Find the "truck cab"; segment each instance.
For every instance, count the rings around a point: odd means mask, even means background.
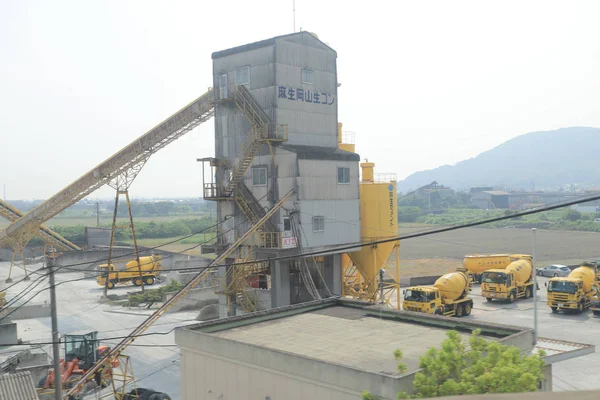
[[[547,302],[553,313],[557,313],[561,310],[574,310],[581,312],[590,305],[586,299],[585,292],[583,289],[583,281],[580,279],[576,279],[565,277],[554,277],[548,282],[547,293]]]
[[[112,264],[104,264],[98,265],[97,270],[97,284],[100,286],[105,286],[106,279],[110,279],[108,286],[111,290],[114,286],[113,282],[116,277],[116,270],[115,266],[111,263]]]
[[[481,282],[481,286],[482,294],[488,302],[494,299],[507,300],[512,303],[516,298],[514,291],[515,287],[514,282],[515,280],[513,274],[509,273],[502,269],[492,269],[482,273]]]
[[[420,287],[409,287],[404,292],[404,296],[403,309],[409,311],[422,312],[434,314],[442,314],[437,310],[441,310],[442,303],[439,292],[435,287]]]

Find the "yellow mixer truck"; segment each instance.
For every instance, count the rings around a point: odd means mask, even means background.
[[[405,289],[404,294],[403,309],[409,311],[413,311],[440,315],[462,317],[470,314],[473,306],[473,300],[467,296],[470,289],[470,280],[466,271],[458,270],[458,271],[446,274],[437,279],[433,286],[415,286]]]
[[[532,256],[523,254],[472,254],[470,255],[466,255],[463,261],[463,268],[467,270],[469,275],[473,282],[477,282],[481,283],[481,277],[484,272],[491,269],[505,269],[511,262],[522,259],[527,259],[531,260]]]
[[[490,269],[482,273],[481,282],[481,294],[487,301],[491,301],[495,299],[506,300],[511,303],[516,299],[526,299],[532,296],[534,288],[533,276],[533,266],[531,257],[512,261],[506,268],[500,269]]]
[[[582,312],[591,306],[591,301],[597,299],[599,288],[597,278],[597,267],[595,263],[584,263],[576,268],[566,277],[555,277],[550,279],[547,286],[547,304],[550,306],[553,313],[557,313],[561,310],[569,310]]]
[[[106,279],[108,279],[107,289],[112,289],[118,284],[128,284],[132,283],[137,286],[142,286],[142,280],[145,285],[153,285],[161,270],[162,266],[160,261],[162,257],[158,255],[139,257],[141,269],[141,279],[138,264],[136,260],[132,260],[126,263],[124,270],[117,270],[113,264],[103,264],[98,266],[97,284],[104,287],[106,283]]]

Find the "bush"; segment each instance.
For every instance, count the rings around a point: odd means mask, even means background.
[[[403,206],[398,208],[398,222],[416,222],[417,218],[421,215],[421,208],[414,206]]]
[[[172,281],[167,285],[157,289],[153,289],[145,290],[144,293],[134,294],[129,296],[129,304],[123,306],[139,306],[140,304],[144,304],[158,302],[162,302],[164,297],[166,293],[177,292],[182,289],[184,285],[178,281],[174,280],[170,280]]]
[[[565,218],[570,221],[576,221],[581,219],[582,215],[579,211],[572,209],[568,209],[566,213]]]

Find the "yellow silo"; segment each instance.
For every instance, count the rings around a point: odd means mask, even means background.
[[[379,181],[374,178],[374,162],[365,162],[360,164],[362,171],[362,179],[360,185],[361,242],[371,242],[398,236],[396,180]],[[398,249],[399,241],[393,241],[370,246],[363,246],[360,251],[349,253],[350,258],[362,278],[362,298],[374,300],[379,297],[379,279],[378,275],[380,269],[387,269],[389,259],[393,251]],[[394,280],[393,289],[398,290],[398,270],[391,274],[386,272],[385,280]],[[394,304],[398,301],[398,294],[396,290]],[[389,283],[385,288],[390,289]],[[393,299],[387,298],[388,302]]]

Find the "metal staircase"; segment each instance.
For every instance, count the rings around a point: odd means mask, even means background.
[[[287,125],[282,124],[278,125],[271,123],[270,119],[253,97],[245,85],[236,85],[225,93],[231,93],[231,97],[226,97],[214,100],[219,103],[233,102],[242,113],[251,126],[251,128],[239,152],[239,158],[233,166],[228,169],[231,171],[228,181],[222,184],[205,184],[205,198],[211,200],[216,200],[230,198],[243,178],[262,145],[266,143],[284,142],[288,140],[288,132]]]
[[[254,224],[264,217],[265,211],[245,184],[241,183],[236,187],[234,199],[236,203],[251,224]],[[274,225],[269,221],[261,226],[260,230],[264,232],[274,232],[276,229]]]

